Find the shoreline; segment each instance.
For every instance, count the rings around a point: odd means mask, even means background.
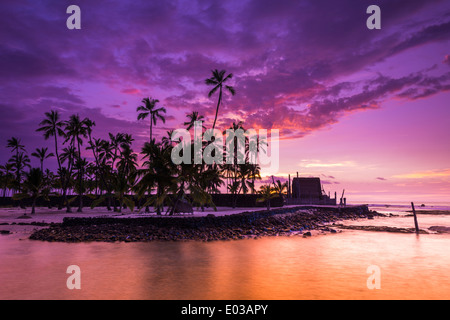
[[[202,241],[233,240],[271,236],[295,235],[307,237],[317,233],[329,232],[334,233],[342,231],[334,229],[332,224],[344,220],[352,220],[364,218],[371,219],[375,216],[386,216],[370,210],[365,205],[341,207],[297,206],[274,208],[270,210],[245,211],[237,213],[215,215],[211,213],[201,216],[188,215],[171,217],[165,216],[129,217],[117,216],[72,217],[65,217],[61,223],[50,223],[48,226],[32,232],[28,239],[53,242],[138,242],[161,241]]]

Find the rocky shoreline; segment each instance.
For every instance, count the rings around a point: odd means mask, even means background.
[[[345,225],[339,224],[334,226],[337,227],[335,228],[342,229],[360,230],[365,231],[392,232],[403,233],[416,233],[415,228],[403,228],[399,227],[381,226],[365,226],[349,225]],[[427,230],[419,229],[419,233],[422,234],[428,234]]]
[[[61,224],[52,224],[47,228],[37,230],[31,234],[30,239],[35,240],[65,242],[75,242],[98,241],[111,242],[122,241],[126,242],[151,241],[203,241],[226,240],[297,234],[303,236],[310,236],[312,230],[320,230],[326,232],[336,232],[331,226],[338,221],[353,219],[370,218],[384,215],[370,210],[365,206],[354,206],[356,207],[334,208],[330,207],[322,208],[317,207],[305,208],[280,208],[267,211],[244,212],[235,214],[219,216],[210,215],[202,217],[161,217],[127,218],[96,217],[92,218],[65,218]]]

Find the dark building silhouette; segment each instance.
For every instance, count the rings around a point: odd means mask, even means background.
[[[320,178],[316,177],[296,177],[292,179],[290,198],[286,200],[288,204],[313,204],[336,205],[336,196],[333,200],[330,196],[325,194],[322,188]]]

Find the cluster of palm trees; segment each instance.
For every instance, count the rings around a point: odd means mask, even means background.
[[[7,146],[13,154],[6,164],[0,167],[0,184],[4,198],[9,190],[13,192],[13,199],[20,201],[26,198],[32,198],[32,213],[34,213],[36,201],[39,197],[47,198],[53,194],[60,196],[59,210],[66,206],[66,212],[71,212],[71,203],[78,198],[78,213],[83,211],[83,196],[92,197],[91,207],[104,203],[108,210],[122,211],[125,206],[133,210],[136,205],[147,210],[152,205],[158,214],[162,214],[164,206],[167,214],[173,214],[177,209],[179,204],[187,201],[199,207],[211,206],[215,208],[211,195],[218,192],[226,185],[227,191],[235,196],[241,193],[256,193],[255,180],[260,179],[260,166],[246,162],[242,164],[237,164],[238,150],[234,153],[235,159],[234,163],[214,164],[174,164],[170,157],[174,146],[171,138],[172,130],[158,142],[153,136],[153,127],[160,121],[165,122],[166,109],[158,106],[159,100],[149,97],[142,100],[142,105],[137,108],[138,120],[150,119],[149,141],[145,143],[139,155],[132,149],[133,137],[126,133],[109,133],[107,139],[94,138],[93,133],[95,122],[88,118],[81,119],[78,114],[71,115],[68,120],[62,120],[58,111],[54,110],[47,112],[36,131],[42,133],[45,140],[53,139],[54,153],[45,148],[38,148],[30,155],[40,160],[40,167],[31,168],[30,161],[24,146],[19,138],[13,137],[7,141]],[[212,128],[215,127],[224,89],[234,95],[236,89],[224,83],[234,76],[223,71],[213,70],[211,77],[205,80],[205,84],[214,86],[207,96],[219,91],[219,96]],[[262,201],[270,202],[273,195],[284,191],[265,186],[259,191]],[[196,121],[204,120],[202,116],[195,111],[187,115],[187,121],[183,123],[189,131]],[[56,173],[44,168],[44,160],[55,156],[58,165]],[[243,122],[233,123],[231,129],[243,128]],[[191,156],[195,157],[193,140],[191,144],[192,149]],[[86,157],[88,153],[92,153],[91,162]],[[236,196],[230,206],[236,206]]]

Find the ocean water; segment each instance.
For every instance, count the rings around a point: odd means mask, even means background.
[[[330,233],[304,238],[300,236],[286,236],[228,241],[202,242],[99,243],[52,243],[28,240],[22,234],[0,235],[0,299],[187,299],[278,299],[289,300],[312,299],[450,299],[450,234],[409,234],[347,230],[337,233]],[[380,212],[398,214],[398,217],[368,219],[346,222],[350,224],[414,227],[413,217],[407,215],[411,207],[406,204],[376,204],[369,207]],[[417,215],[420,229],[425,229],[433,225],[450,226],[450,215]],[[68,276],[67,267],[76,264],[80,269],[80,289],[68,289],[67,282]],[[435,204],[415,209],[450,210],[446,204]]]

